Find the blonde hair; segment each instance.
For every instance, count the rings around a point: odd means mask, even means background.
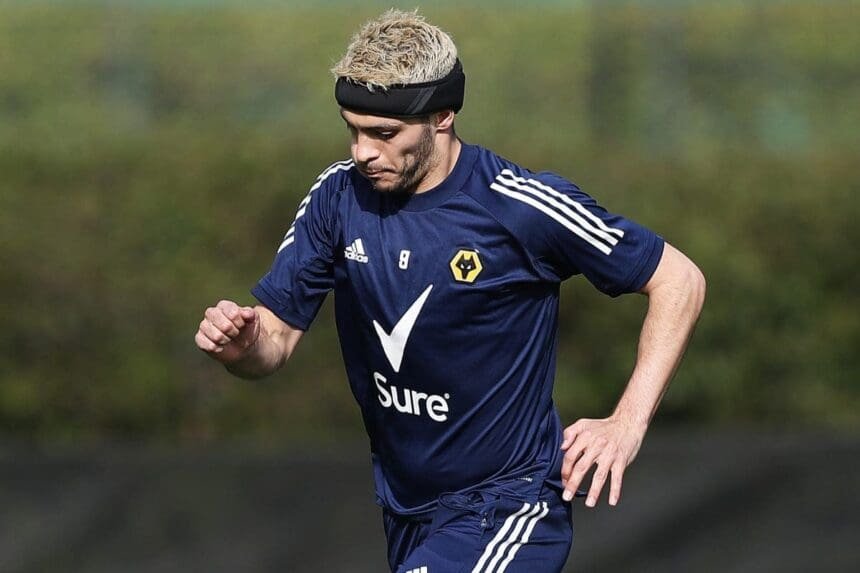
[[[431,81],[441,79],[453,69],[457,56],[457,49],[451,37],[439,28],[426,22],[417,9],[411,12],[390,9],[376,19],[369,21],[353,36],[345,54],[331,70],[336,77],[344,77],[367,86],[371,92],[376,87],[385,89],[393,84],[407,84]]]

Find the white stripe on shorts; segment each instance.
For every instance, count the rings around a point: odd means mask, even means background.
[[[542,508],[539,504],[535,504],[530,511],[518,519],[515,526],[510,534],[507,538],[496,550],[492,559],[485,569],[485,573],[492,573],[495,568],[507,551],[520,535],[527,522],[529,522],[541,512]]]
[[[543,509],[541,513],[532,518],[519,541],[518,541],[513,545],[507,558],[502,562],[497,571],[497,573],[503,573],[514,558],[519,549],[524,545],[527,544],[532,532],[537,524],[537,522],[544,518],[549,513],[549,508],[547,502],[541,502]]]

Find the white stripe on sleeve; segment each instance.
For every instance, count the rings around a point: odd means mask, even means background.
[[[492,183],[490,187],[499,192],[531,206],[537,209],[556,221],[606,255],[610,255],[612,251],[611,247],[599,240],[559,213],[533,197],[511,189],[498,183]]]
[[[580,203],[570,197],[539,181],[532,178],[526,179],[515,175],[511,170],[505,169],[500,173],[517,181],[526,182],[551,194],[557,197],[574,208],[592,221],[594,224],[605,232],[614,234],[622,239],[625,232],[621,229],[610,227],[603,221]]]
[[[313,192],[319,188],[328,177],[340,171],[347,171],[353,167],[353,160],[343,160],[335,163],[331,165],[318,176],[315,182],[306,195],[298,205],[297,212],[291,226],[285,235],[278,249],[278,253],[295,241],[294,235],[296,222],[305,214],[306,209],[312,198]]]
[[[496,179],[497,182],[501,183],[509,188],[517,189],[528,193],[538,198],[559,212],[585,231],[607,243],[611,246],[617,245],[618,240],[614,235],[594,226],[591,222],[572,210],[567,205],[560,203],[558,199],[567,199],[574,203],[570,198],[550,188],[552,193],[542,191],[533,186],[505,178],[500,175]]]

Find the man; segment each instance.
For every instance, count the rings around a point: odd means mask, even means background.
[[[560,571],[566,561],[572,540],[571,500],[587,471],[596,466],[585,504],[593,507],[608,479],[610,505],[618,503],[624,470],[636,455],[648,425],[685,348],[704,299],[704,279],[692,262],[649,230],[603,209],[573,184],[552,173],[532,173],[480,147],[465,144],[455,135],[454,120],[463,103],[465,77],[451,37],[413,13],[390,11],[363,27],[333,70],[337,77],[335,94],[351,138],[351,160],[336,162],[321,174],[301,203],[271,268],[252,291],[261,304],[251,309],[226,300],[207,310],[195,339],[199,347],[238,376],[254,378],[272,373],[287,361],[330,290],[335,292],[336,323],[351,389],[360,407],[370,441],[378,502],[382,507],[391,569],[402,573]],[[580,273],[609,296],[638,291],[650,298],[635,368],[613,414],[606,419],[583,419],[563,429],[551,400],[555,360],[559,282]]]

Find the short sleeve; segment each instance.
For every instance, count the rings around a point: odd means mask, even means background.
[[[497,188],[531,207],[525,242],[536,262],[544,271],[561,280],[576,274],[582,274],[599,290],[613,297],[640,290],[652,276],[662,255],[664,242],[657,234],[627,218],[609,212],[570,181],[551,173],[532,174],[528,177],[521,177],[509,171],[502,173],[504,187]]]
[[[334,282],[333,269],[337,204],[342,178],[336,176],[338,172],[348,170],[352,165],[349,161],[331,166],[320,176],[305,198],[299,204],[295,219],[282,240],[271,268],[260,280],[251,292],[262,304],[287,323],[302,330],[307,330],[317,314],[328,292],[332,289]]]

